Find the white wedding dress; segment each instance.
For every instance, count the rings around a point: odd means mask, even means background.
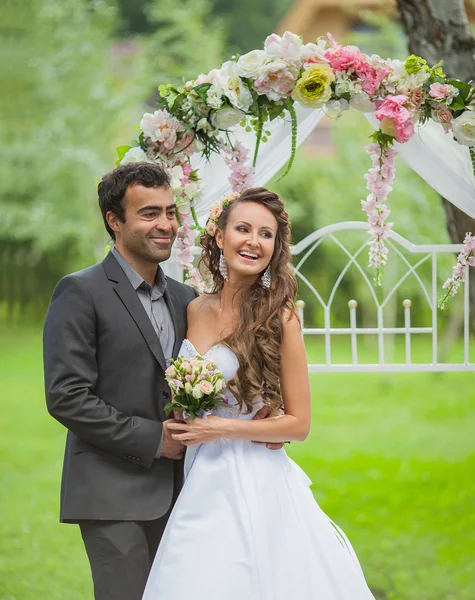
[[[375,600],[366,583],[355,553],[345,535],[323,512],[313,498],[308,477],[286,454],[284,450],[268,450],[265,445],[243,440],[223,439],[188,448],[185,464],[186,481],[170,517],[147,582],[142,600]],[[224,345],[215,345],[204,355],[216,363],[228,382],[234,375],[238,366],[236,355]],[[233,396],[225,390],[231,406],[217,409],[216,414],[224,418],[251,419],[262,404],[257,400],[252,414],[242,414]],[[192,344],[185,339],[179,354],[191,357],[198,354]]]

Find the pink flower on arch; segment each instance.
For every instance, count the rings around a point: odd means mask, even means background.
[[[344,46],[344,47],[333,49],[325,53],[325,57],[334,71],[345,71],[365,61],[365,55],[355,46]]]
[[[369,96],[374,95],[387,75],[393,70],[389,66],[384,65],[376,69],[370,64],[364,60],[361,61],[354,66],[356,75],[362,80],[362,88]]]
[[[398,142],[403,143],[408,141],[413,136],[415,131],[414,124],[411,113],[404,105],[409,102],[409,98],[404,95],[399,95],[393,96],[389,95],[380,103],[375,115],[377,119],[381,122],[381,130],[385,133],[394,137]]]
[[[429,95],[436,100],[440,101],[443,100],[447,100],[449,105],[455,96],[459,94],[459,90],[455,87],[451,85],[437,82],[431,84],[429,91]]]

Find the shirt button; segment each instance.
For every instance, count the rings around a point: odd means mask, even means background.
[[[167,391],[163,391],[163,397],[167,399],[169,398],[169,392]]]

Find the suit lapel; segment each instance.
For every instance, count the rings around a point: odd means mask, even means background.
[[[122,269],[113,255],[109,253],[103,262],[104,269],[109,279],[117,284],[113,287],[117,294],[140,330],[149,348],[163,369],[167,369],[165,358],[157,335],[138,297],[136,292]]]
[[[165,288],[164,298],[168,308],[169,309],[173,324],[175,336],[172,357],[175,358],[177,357],[182,341],[181,327],[179,325],[175,308],[175,305],[177,301],[175,296],[170,289],[170,284],[168,283],[166,290]]]

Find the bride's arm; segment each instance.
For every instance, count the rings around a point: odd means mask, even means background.
[[[310,426],[310,388],[308,376],[307,359],[301,332],[300,322],[295,314],[289,319],[285,318],[283,326],[283,336],[280,350],[281,360],[280,383],[284,406],[284,415],[258,420],[249,420],[227,419],[212,416],[205,419],[196,419],[181,427],[182,431],[186,429],[186,433],[174,433],[172,437],[181,441],[186,445],[196,444],[222,438],[234,438],[266,442],[301,441],[305,440],[308,434]],[[179,429],[171,423],[170,429]]]

